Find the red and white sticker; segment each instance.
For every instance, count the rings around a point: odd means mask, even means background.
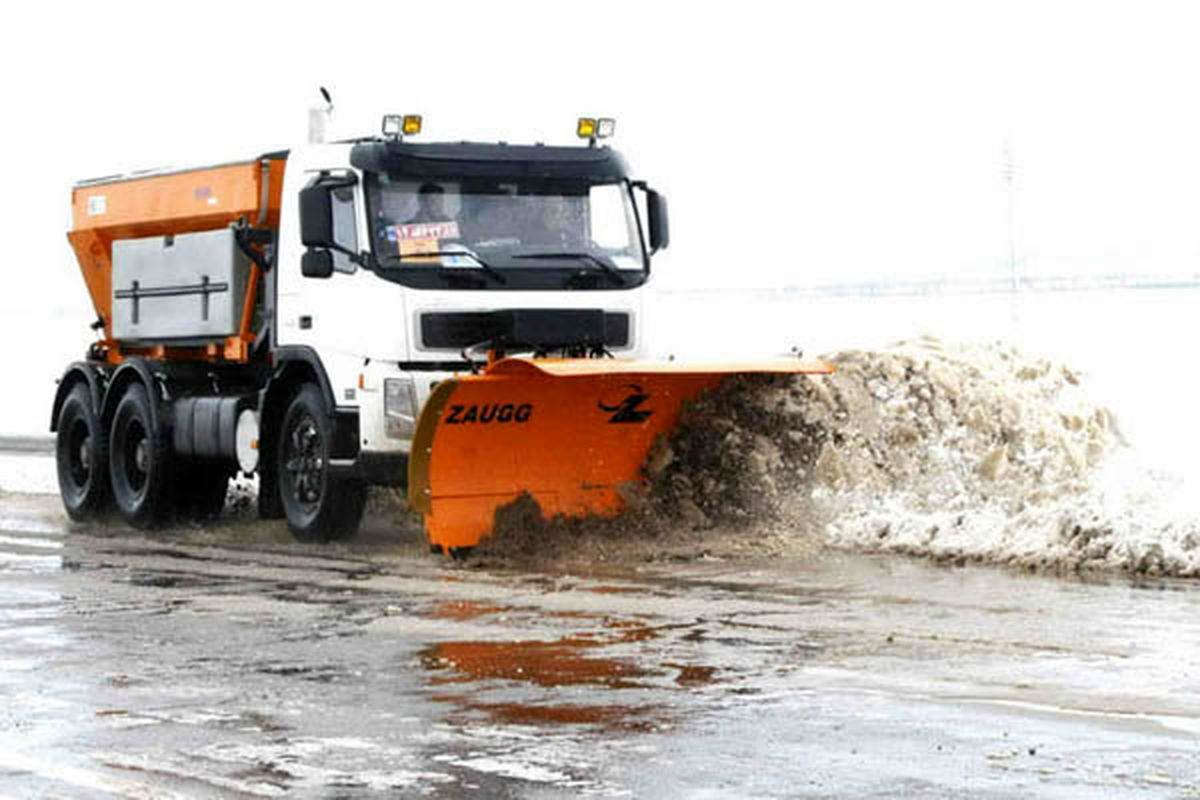
[[[457,221],[444,221],[446,222],[414,223],[392,226],[397,240],[402,241],[426,239],[454,239],[461,238]]]

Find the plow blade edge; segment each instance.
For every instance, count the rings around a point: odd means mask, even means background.
[[[527,493],[537,502],[544,516],[614,516],[623,509],[622,486],[642,479],[642,466],[657,437],[672,431],[686,402],[733,374],[828,374],[833,368],[821,362],[784,359],[743,364],[706,365],[588,359],[545,361],[511,358],[494,363],[482,374],[456,377],[438,383],[422,410],[413,441],[409,467],[409,501],[413,509],[423,513],[430,542],[446,551],[473,547],[494,528],[495,511]]]

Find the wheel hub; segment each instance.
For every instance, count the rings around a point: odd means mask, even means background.
[[[85,474],[90,471],[91,455],[91,441],[90,436],[85,436],[78,446],[78,462],[80,470]]]
[[[67,466],[71,481],[75,488],[80,489],[87,486],[91,477],[91,466],[92,444],[90,432],[86,423],[78,419],[70,428],[68,432],[69,439],[65,450]]]
[[[137,443],[134,456],[134,462],[138,471],[145,474],[148,470],[149,455],[145,439],[143,439]]]
[[[293,485],[293,493],[297,501],[303,504],[315,504],[321,499],[324,462],[321,437],[315,422],[309,417],[305,416],[298,421],[288,439],[288,447],[286,469],[291,476]]]

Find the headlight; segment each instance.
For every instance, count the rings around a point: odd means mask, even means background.
[[[384,397],[385,433],[388,438],[397,439],[410,439],[415,432],[416,412],[416,396],[414,382],[409,378],[389,378],[384,381]]]

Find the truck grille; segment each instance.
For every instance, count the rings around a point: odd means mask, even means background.
[[[512,309],[486,312],[428,312],[420,316],[421,343],[427,348],[444,349],[460,349],[485,342],[550,349],[563,346],[588,345],[618,348],[629,346],[630,326],[629,314],[622,312],[607,312],[597,309]]]

